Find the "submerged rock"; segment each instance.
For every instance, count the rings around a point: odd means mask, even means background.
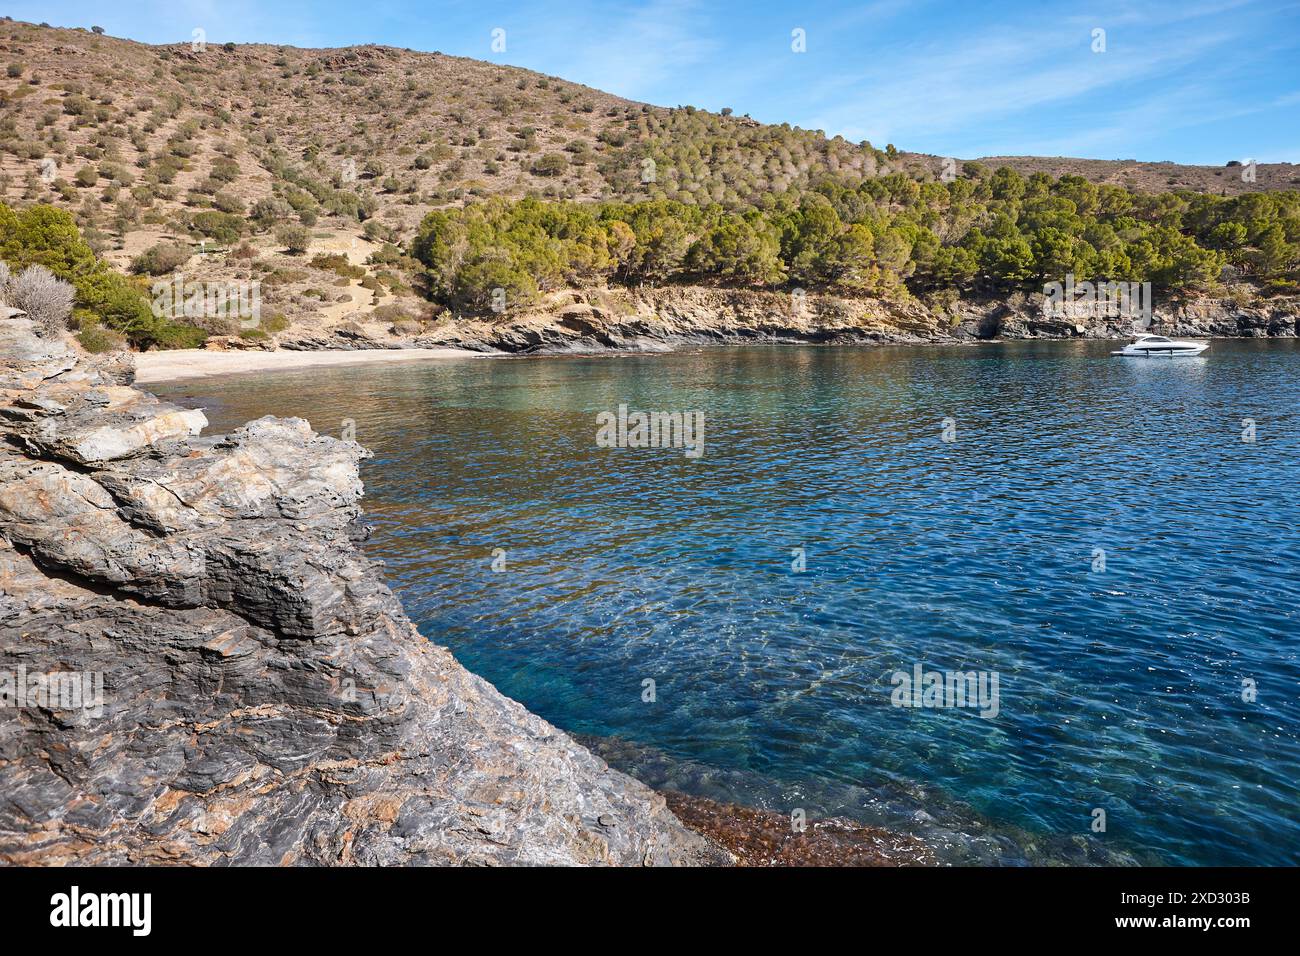
[[[792,826],[791,817],[774,811],[721,803],[705,798],[669,792],[667,799],[673,811],[699,831],[708,834],[734,854],[740,866],[912,866],[935,865],[937,861],[931,850],[913,837],[840,818],[812,820]]]
[[[448,651],[421,637],[360,547],[360,445],[315,434],[302,420],[263,418],[220,438],[198,437],[207,420],[131,388],[131,368],[120,356],[80,359],[64,345],[37,338],[26,320],[0,321],[0,861],[15,864],[683,864],[732,862],[729,854],[676,820],[659,794],[624,775],[460,666]]]

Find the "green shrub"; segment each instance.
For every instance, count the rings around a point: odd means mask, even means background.
[[[245,206],[242,200],[230,193],[226,192],[217,192],[213,197],[213,204],[216,209],[221,212],[234,215],[242,215],[245,211]]]
[[[231,245],[239,239],[243,231],[243,219],[238,216],[217,211],[204,211],[194,215],[191,220],[192,227],[202,235],[211,238],[224,245]]]
[[[189,245],[178,243],[159,243],[144,251],[131,262],[131,272],[153,276],[163,275],[174,271],[187,262],[193,256]]]
[[[93,109],[93,105],[89,99],[79,94],[72,94],[64,98],[63,103],[64,112],[69,115],[76,116],[82,116],[89,115]]]
[[[310,265],[315,268],[331,272],[345,279],[360,279],[366,276],[366,271],[363,267],[352,264],[344,254],[319,254],[310,259]]]
[[[531,168],[533,174],[546,177],[562,175],[568,168],[569,164],[568,158],[562,153],[553,152],[545,154],[535,161]]]
[[[302,226],[288,225],[282,225],[274,231],[277,242],[290,254],[303,254],[309,249],[311,235],[308,229]]]
[[[88,352],[96,354],[119,350],[126,347],[127,341],[125,337],[118,333],[97,325],[93,325],[77,333],[76,337],[81,346]]]
[[[201,348],[208,337],[208,333],[204,330],[187,324],[175,323],[164,323],[155,331],[151,344],[160,349],[182,349]]]
[[[276,312],[265,312],[264,310],[258,327],[269,335],[273,335],[283,331],[288,328],[290,323],[282,313]]]
[[[222,183],[228,183],[236,181],[240,174],[240,168],[237,162],[224,156],[214,161],[212,167],[210,175],[215,180]]]
[[[257,230],[266,231],[292,214],[292,209],[287,202],[274,198],[260,199],[254,204],[250,212],[250,218]]]

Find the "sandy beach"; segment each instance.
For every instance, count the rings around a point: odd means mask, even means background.
[[[309,367],[354,365],[381,362],[400,362],[476,358],[486,357],[487,353],[451,348],[423,349],[389,349],[321,351],[215,351],[199,349],[189,349],[147,352],[136,355],[136,381],[142,384],[238,373],[284,370]]]

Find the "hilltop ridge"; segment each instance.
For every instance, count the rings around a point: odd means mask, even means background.
[[[728,282],[770,288],[840,283],[859,296],[923,294],[988,278],[1026,283],[1051,259],[1051,273],[1087,263],[1129,280],[1149,278],[1148,236],[1161,263],[1179,253],[1177,234],[1152,235],[1196,196],[1295,196],[1300,167],[1284,164],[1254,166],[1250,182],[1238,168],[1036,157],[967,161],[920,154],[718,111],[644,104],[520,67],[377,45],[312,50],[272,44],[145,44],[83,30],[1,21],[0,200],[16,208],[46,203],[70,213],[89,248],[119,270],[137,273],[142,294],[158,276],[261,285],[262,317],[255,329],[209,315],[196,323],[214,346],[376,347],[417,338],[471,300],[483,310],[486,289],[529,293],[605,281],[602,272],[621,270],[622,281]],[[652,232],[660,221],[693,219],[690,235],[673,235],[671,263],[635,275],[617,261],[617,235],[595,241],[598,270],[522,262],[535,250],[503,241],[520,216],[492,211],[491,251],[512,258],[500,280],[487,272],[468,283],[457,247],[418,256],[415,248],[431,213],[528,197],[540,198],[586,229],[574,208],[597,210],[604,226],[624,214],[610,204],[664,203],[643,217]],[[1216,255],[1240,274],[1265,275],[1289,292],[1295,200],[1285,207],[1228,211],[1245,236],[1216,233],[1204,259],[1177,274],[1217,275]],[[814,226],[808,214],[771,210],[816,192],[832,197],[837,207],[838,261],[801,271],[799,244],[776,233]],[[995,164],[1028,176],[1041,173],[1128,192],[1129,208],[1070,185],[1025,191],[993,173]],[[1062,228],[1090,244],[1082,253],[1041,249],[1048,230]],[[1198,207],[1172,228],[1209,242],[1208,213]],[[741,279],[714,268],[725,257],[745,261]],[[184,334],[169,343],[136,336],[137,347],[202,341]],[[692,267],[691,242],[707,253]],[[113,335],[99,335],[95,347],[115,345]],[[686,218],[678,210],[722,210]],[[966,242],[977,230],[994,243]],[[1063,200],[1081,215],[1061,214]]]
[[[338,187],[349,182],[370,201],[367,218],[408,229],[430,208],[485,195],[527,193],[570,199],[696,198],[725,203],[806,184],[820,175],[905,173],[923,182],[943,175],[943,157],[894,150],[884,144],[856,143],[786,124],[768,125],[732,113],[645,104],[523,68],[444,54],[376,45],[313,49],[267,44],[150,45],[76,29],[42,27],[10,21],[0,23],[0,51],[9,68],[2,82],[4,200],[18,199],[43,159],[54,159],[60,188],[39,191],[39,198],[76,208],[115,183],[121,190],[98,210],[101,218],[120,212],[134,185],[106,176],[89,185],[78,179],[79,166],[119,162],[129,171],[190,123],[197,123],[167,189],[155,189],[158,212],[173,212],[185,204],[185,191],[206,182],[200,172],[225,158],[239,165],[218,176],[219,190],[250,202],[269,195],[282,163],[302,164]],[[1073,174],[1146,192],[1181,188],[1229,194],[1300,186],[1300,166],[1262,163],[1252,184],[1231,167],[1017,156],[972,159],[987,165],[1007,165],[1023,173]],[[662,175],[647,183],[640,165],[653,158]],[[567,162],[562,169],[538,161],[554,152]]]

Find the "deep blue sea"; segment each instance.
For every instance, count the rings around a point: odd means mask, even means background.
[[[1202,359],[1112,358],[1110,342],[1034,342],[955,347],[749,347],[658,355],[473,360],[309,370],[183,382],[154,390],[206,410],[218,431],[263,414],[303,416],[328,435],[355,419],[357,439],[376,453],[364,467],[372,555],[387,561],[390,579],[422,632],[512,697],[654,785],[811,816],[841,815],[918,834],[950,863],[1092,862],[1255,865],[1300,863],[1300,344],[1292,341],[1217,341]],[[704,413],[704,455],[691,459],[682,448],[599,447],[596,415],[624,404],[631,410]],[[969,707],[894,707],[894,673],[916,668],[998,675],[997,716]]]

